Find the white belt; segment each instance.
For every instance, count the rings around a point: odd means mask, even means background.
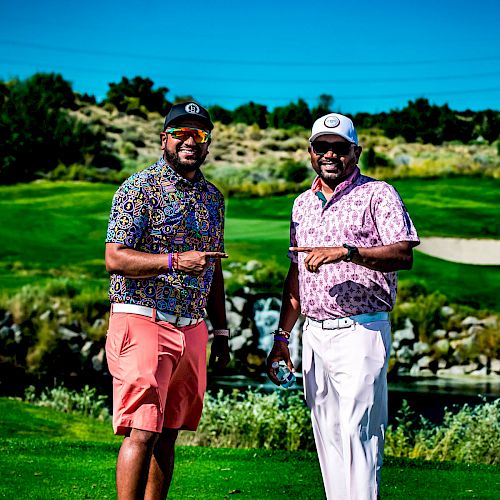
[[[322,320],[318,320],[308,317],[307,319],[316,326],[317,326],[323,329],[340,329],[347,328],[355,324],[362,324],[377,321],[389,320],[389,312],[376,312],[374,313],[366,313],[347,317]]]
[[[202,321],[202,317],[197,319],[168,314],[167,314],[157,310],[155,315],[156,321],[165,321],[180,327],[188,326],[197,324]],[[155,311],[153,308],[134,304],[113,303],[112,306],[112,311],[142,315],[152,318]]]

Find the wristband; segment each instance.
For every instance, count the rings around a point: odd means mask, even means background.
[[[173,267],[173,255],[172,253],[168,253],[168,259],[167,263],[168,267],[168,271],[172,271]]]
[[[213,335],[216,336],[221,336],[229,338],[230,336],[230,330],[228,329],[216,329],[214,330],[213,331]]]
[[[273,333],[274,335],[278,335],[283,337],[287,339],[287,341],[290,337],[291,333],[288,331],[284,330],[280,327],[275,331]]]
[[[275,334],[274,337],[275,342],[276,340],[284,342],[287,346],[289,344],[289,340],[286,338],[282,336]]]

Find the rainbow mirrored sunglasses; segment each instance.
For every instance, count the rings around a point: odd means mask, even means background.
[[[197,144],[202,144],[207,143],[211,136],[211,132],[201,129],[189,127],[172,127],[167,129],[162,133],[166,134],[170,134],[173,138],[178,140],[185,141],[192,137]]]

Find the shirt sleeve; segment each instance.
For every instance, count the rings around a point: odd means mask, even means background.
[[[374,217],[380,238],[383,245],[387,245],[405,241],[415,242],[415,246],[419,244],[419,239],[415,227],[403,202],[395,188],[386,183],[382,183],[383,187],[375,196],[374,203]]]
[[[296,232],[296,228],[297,224],[294,220],[294,210],[293,208],[290,223],[290,247],[295,247],[299,245],[297,245]],[[297,252],[294,252],[288,251],[288,258],[294,263],[298,263],[298,257]]]
[[[114,196],[107,230],[106,243],[116,243],[123,244],[131,248],[136,248],[148,223],[148,215],[147,199],[142,189],[138,186],[132,186],[124,184],[117,191]]]

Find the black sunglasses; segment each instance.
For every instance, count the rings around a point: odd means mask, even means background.
[[[314,141],[311,145],[313,152],[317,155],[323,155],[330,151],[338,156],[346,156],[349,154],[352,144],[353,143],[347,142],[338,142]]]

